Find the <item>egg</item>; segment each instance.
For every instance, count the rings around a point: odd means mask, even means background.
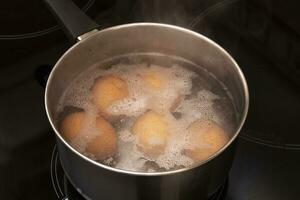
[[[210,120],[205,121],[200,120],[193,122],[188,128],[188,132],[190,135],[190,141],[191,147],[184,150],[185,155],[186,155],[191,158],[195,161],[201,161],[205,160],[216,152],[225,145],[228,140],[228,136],[226,132],[217,124],[214,122]]]
[[[129,94],[129,93],[126,81],[114,75],[109,75],[107,76],[101,77],[97,79],[92,87],[91,90],[92,101],[98,109],[101,114],[106,117],[110,115],[107,111],[107,108],[115,102],[122,99],[126,98]]]
[[[161,73],[160,75],[158,72],[144,72],[146,73],[142,74],[142,80],[143,80],[145,84],[148,89],[152,89],[154,90],[162,88],[164,85],[164,78]]]
[[[138,145],[146,155],[151,156],[156,156],[164,152],[164,150],[166,146],[169,133],[168,132],[168,125],[166,121],[164,119],[162,115],[160,115],[154,111],[147,111],[147,112],[137,118],[132,127],[132,133],[136,136],[138,143]]]
[[[60,126],[60,131],[65,139],[69,142],[71,142],[79,133],[82,127],[82,122],[85,116],[85,113],[83,112],[76,112],[68,115],[64,118]]]
[[[181,95],[179,91],[177,91],[177,88],[173,85],[172,80],[174,77],[164,68],[160,68],[156,66],[142,72],[141,76],[145,89],[151,97],[150,98],[149,105],[148,107],[155,111],[159,112],[163,111],[164,112],[168,110],[173,113],[183,100],[184,96],[185,95]]]
[[[96,119],[95,127],[97,131],[97,135],[91,138],[91,140],[87,142],[86,149],[87,152],[92,154],[98,158],[99,160],[103,160],[108,158],[114,155],[117,149],[117,137],[114,129],[110,123],[100,116],[99,115]],[[70,114],[64,118],[60,126],[60,131],[65,139],[70,142],[78,136],[81,132],[83,128],[83,123],[87,115],[83,112],[76,112],[71,114]]]

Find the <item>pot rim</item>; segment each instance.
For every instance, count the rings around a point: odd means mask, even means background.
[[[175,174],[193,169],[201,166],[213,159],[223,152],[237,137],[245,121],[248,112],[249,104],[249,93],[247,83],[243,73],[236,62],[229,53],[216,43],[212,40],[203,35],[188,29],[173,25],[166,24],[160,23],[153,23],[143,22],[141,23],[132,23],[119,25],[107,28],[99,31],[91,35],[87,38],[78,42],[68,49],[60,58],[56,63],[52,70],[50,74],[46,85],[45,96],[45,107],[48,118],[52,128],[57,136],[64,144],[68,148],[74,153],[78,155],[79,157],[92,164],[105,169],[115,172],[123,174],[141,176],[157,176],[170,175]],[[105,165],[95,161],[85,156],[80,153],[75,149],[60,135],[59,131],[55,128],[54,123],[51,117],[49,112],[48,105],[49,85],[51,85],[54,74],[60,64],[66,55],[70,52],[80,44],[84,42],[88,39],[91,39],[95,36],[104,32],[113,31],[120,29],[131,27],[135,27],[137,26],[150,26],[163,27],[174,30],[183,32],[190,35],[195,36],[202,39],[209,43],[213,46],[217,48],[233,63],[233,67],[235,67],[241,80],[242,87],[244,92],[245,105],[242,113],[242,117],[240,122],[234,134],[226,144],[220,149],[212,155],[207,159],[203,161],[197,163],[190,166],[179,169],[162,172],[142,172],[130,171],[116,168]]]

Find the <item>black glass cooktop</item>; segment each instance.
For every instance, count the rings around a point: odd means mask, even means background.
[[[300,48],[299,1],[295,0],[286,1],[260,0],[208,0],[202,1],[194,0],[146,1],[138,0],[106,1],[94,0],[85,2],[75,1],[94,19],[103,27],[129,22],[150,21],[174,24],[189,28],[205,35],[214,40],[227,50],[238,62],[246,77],[250,93],[250,107],[248,117],[239,137],[234,162],[226,183],[216,193],[211,199],[242,200],[296,200],[300,198],[300,129],[299,125],[300,113],[300,94],[299,90],[300,76]],[[55,145],[55,138],[47,119],[44,108],[44,88],[39,84],[42,68],[53,65],[57,60],[70,46],[63,34],[56,25],[51,15],[42,10],[34,11],[43,6],[40,2],[30,8],[29,4],[37,1],[27,1],[26,8],[12,15],[5,15],[9,20],[3,22],[0,31],[0,51],[1,55],[0,70],[0,199],[9,200],[62,199],[74,200],[82,198],[67,180],[60,165],[57,152],[53,150]],[[14,22],[24,23],[26,16],[31,23],[26,23],[26,28],[20,29],[12,26]],[[28,34],[56,26],[55,30],[39,34]],[[21,8],[12,3],[4,4],[2,10],[9,4],[9,9]],[[6,31],[2,30],[5,26],[9,26]],[[32,14],[25,15],[31,9]],[[33,12],[39,13],[39,19]],[[45,20],[43,23],[37,20]]]

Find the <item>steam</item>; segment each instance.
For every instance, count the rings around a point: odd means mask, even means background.
[[[195,13],[195,8],[199,7],[199,1],[191,0],[151,0],[147,1],[143,0],[138,0],[136,4],[135,11],[135,19],[138,19],[138,21],[156,22],[163,23],[178,25],[184,27],[188,27],[190,21],[192,20]]]

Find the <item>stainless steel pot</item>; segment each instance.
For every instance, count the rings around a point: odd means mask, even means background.
[[[206,199],[218,189],[228,175],[234,155],[235,141],[245,120],[248,108],[248,91],[245,79],[237,64],[225,50],[209,39],[195,32],[182,28],[170,25],[154,23],[135,23],[112,27],[99,31],[95,29],[97,25],[80,12],[73,3],[66,0],[45,0],[50,7],[64,24],[71,38],[77,38],[78,42],[74,45],[61,57],[52,70],[47,83],[45,97],[45,105],[49,120],[56,134],[61,163],[66,174],[73,185],[86,199],[139,200],[194,200]],[[82,155],[69,145],[60,134],[54,118],[55,112],[59,99],[75,77],[92,65],[106,59],[134,53],[149,53],[149,52],[181,57],[205,68],[226,86],[231,95],[234,106],[236,110],[238,122],[234,133],[226,145],[207,160],[190,167],[166,172],[145,173],[128,171],[117,169],[98,163]]]

